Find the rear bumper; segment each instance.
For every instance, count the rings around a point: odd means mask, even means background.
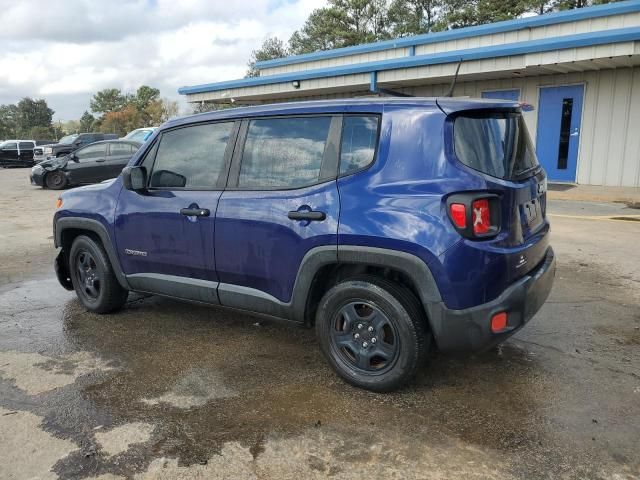
[[[502,342],[521,328],[536,314],[546,300],[551,290],[555,276],[556,262],[553,249],[549,247],[543,260],[538,267],[506,289],[499,297],[492,301],[478,306],[462,310],[450,310],[441,303],[428,307],[434,337],[440,350],[447,353],[482,352]],[[491,316],[504,311],[508,316],[507,328],[499,333],[492,333],[490,326]]]

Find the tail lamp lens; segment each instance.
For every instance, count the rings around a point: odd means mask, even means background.
[[[472,217],[474,234],[483,234],[488,233],[491,228],[491,220],[489,200],[485,198],[474,200],[472,204]]]
[[[450,204],[450,212],[451,218],[455,226],[459,228],[466,228],[466,208],[464,204],[456,203]]]

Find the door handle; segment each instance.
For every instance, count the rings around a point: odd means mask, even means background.
[[[181,214],[187,216],[207,217],[211,214],[209,209],[205,209],[199,208],[195,207],[197,208],[182,208],[180,211]]]
[[[301,210],[303,211],[297,210],[299,211],[292,211],[288,212],[288,218],[292,220],[313,221],[322,221],[326,219],[326,215],[325,212],[319,211],[309,211]]]
[[[100,162],[105,162],[106,159],[98,158],[100,159],[96,159],[95,162],[99,163]]]

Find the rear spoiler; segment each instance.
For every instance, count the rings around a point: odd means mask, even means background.
[[[534,110],[534,105],[524,102],[506,100],[490,99],[484,99],[464,97],[437,97],[436,102],[441,111],[447,115],[454,113],[468,110],[489,109],[502,109],[506,108],[519,109],[526,113]]]

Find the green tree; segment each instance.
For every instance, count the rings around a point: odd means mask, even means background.
[[[95,120],[94,116],[87,111],[85,111],[79,121],[79,129],[83,132],[92,132],[93,130]]]
[[[446,0],[443,6],[439,29],[452,29],[484,24],[517,18],[527,11],[527,4],[522,0]]]
[[[249,61],[247,65],[248,69],[246,73],[246,77],[254,77],[259,76],[259,70],[255,66],[256,62],[271,60],[273,59],[286,57],[288,55],[288,51],[283,41],[276,37],[271,37],[264,40],[264,41],[259,49],[253,50]]]
[[[383,0],[329,0],[329,6],[313,11],[302,28],[294,33],[289,40],[289,47],[290,53],[299,54],[344,47],[390,38],[387,26],[387,2]]]
[[[52,118],[54,111],[48,107],[46,100],[42,99],[36,100],[26,97],[18,101],[16,113],[16,130],[17,136],[28,138],[33,137],[33,129],[36,127],[50,129]]]
[[[17,106],[12,104],[8,105],[0,105],[0,139],[5,140],[3,139],[16,138],[17,136]]]
[[[96,93],[92,98],[90,102],[90,108],[93,113],[98,113],[105,114],[109,112],[116,112],[123,109],[127,103],[127,97],[123,95],[120,89],[114,88],[107,88]]]
[[[442,8],[443,0],[393,0],[390,5],[388,12],[388,18],[390,30],[393,37],[400,37],[428,33],[434,30],[437,24],[439,10]]]
[[[148,85],[142,85],[137,89],[136,94],[132,96],[132,100],[138,110],[142,112],[153,102],[159,100],[160,96],[160,92],[159,89],[147,86]]]

